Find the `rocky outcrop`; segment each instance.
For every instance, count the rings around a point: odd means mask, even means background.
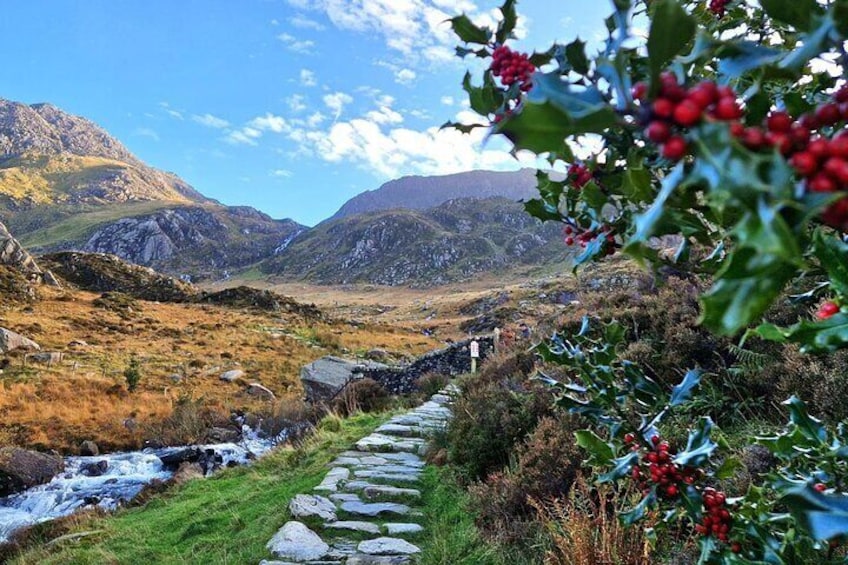
[[[30,488],[34,486],[48,482],[65,468],[62,458],[37,452],[14,447],[0,448],[0,496],[4,496]]]
[[[264,272],[287,278],[326,284],[344,284],[357,282],[393,286],[402,285],[429,286],[467,279],[484,272],[499,272],[517,267],[561,263],[571,253],[562,240],[560,225],[543,224],[525,212],[522,205],[503,198],[451,200],[427,211],[395,210],[361,214],[324,222],[296,239],[284,250],[259,266]]]
[[[72,252],[62,252],[42,256],[41,261],[52,269],[59,276],[82,289],[97,292],[120,292],[142,300],[169,302],[188,302],[199,292],[191,285],[174,278],[160,274],[151,269],[130,264],[113,255]]]
[[[360,363],[333,356],[325,356],[303,367],[300,374],[300,379],[306,393],[306,397],[309,402],[318,402],[327,401],[335,397],[350,381],[368,370],[384,369],[389,368],[385,365],[371,362]]]
[[[32,340],[5,328],[0,327],[0,354],[5,354],[14,350],[33,351],[41,351],[41,346]]]

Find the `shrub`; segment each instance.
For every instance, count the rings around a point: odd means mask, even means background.
[[[132,393],[136,390],[142,376],[138,359],[132,356],[127,367],[123,372],[123,375],[127,384],[128,391]]]
[[[428,372],[420,377],[416,383],[419,391],[427,397],[437,394],[441,390],[448,384],[449,379],[446,375],[434,372]]]
[[[229,425],[229,420],[225,414],[208,405],[202,397],[195,399],[187,395],[183,395],[176,402],[171,414],[160,422],[148,425],[144,435],[154,443],[165,445],[185,445],[198,443],[203,441],[209,429],[213,427],[223,427]]]
[[[536,516],[529,502],[530,498],[547,500],[561,497],[567,494],[582,468],[581,462],[584,455],[576,444],[573,433],[577,428],[569,416],[561,415],[557,418],[547,417],[542,419],[530,437],[517,448],[518,461],[510,470],[494,472],[484,482],[469,488],[478,514],[477,524],[485,537],[500,543],[517,544],[530,542],[536,525]]]
[[[479,480],[507,465],[514,447],[528,436],[535,428],[540,419],[552,413],[552,396],[550,391],[527,386],[515,380],[502,383],[479,384],[475,379],[473,387],[467,388],[454,407],[454,416],[448,427],[448,453],[450,461],[459,467],[460,476],[467,481]]]
[[[387,409],[391,402],[391,395],[381,384],[370,378],[366,378],[350,382],[333,402],[333,409],[344,417],[360,411],[365,412],[381,411]]]

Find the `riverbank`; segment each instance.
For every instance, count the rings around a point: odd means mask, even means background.
[[[281,511],[297,493],[311,490],[323,479],[329,462],[357,440],[367,434],[393,414],[358,414],[346,419],[328,416],[319,423],[314,434],[297,446],[277,449],[250,466],[224,470],[205,480],[189,481],[152,498],[143,506],[120,510],[112,516],[81,515],[36,526],[17,539],[18,546],[0,554],[0,562],[5,557],[11,564],[120,563],[257,563],[267,555],[266,544],[280,526]]]

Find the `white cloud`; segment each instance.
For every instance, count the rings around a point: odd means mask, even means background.
[[[403,122],[403,116],[387,106],[382,106],[377,110],[368,112],[366,115],[367,119],[378,124],[398,124]]]
[[[271,176],[283,178],[289,178],[293,176],[293,172],[289,170],[285,169],[276,169],[271,172]]]
[[[296,15],[288,19],[288,21],[292,26],[303,29],[309,29],[318,31],[322,31],[326,29],[326,26],[316,21],[302,15]]]
[[[317,127],[323,123],[328,118],[324,114],[318,111],[310,115],[307,119],[307,125],[312,128]]]
[[[339,118],[344,108],[344,106],[353,102],[353,98],[348,94],[341,92],[337,92],[323,96],[323,100],[325,104],[333,113],[335,119]]]
[[[451,96],[442,96],[440,100],[440,102],[444,105],[449,106],[453,106],[455,102],[455,99]]]
[[[149,138],[157,142],[160,141],[160,136],[156,131],[151,128],[143,127],[134,129],[133,134],[136,136]]]
[[[304,96],[299,94],[294,94],[285,99],[289,107],[293,112],[298,113],[303,111],[307,109]]]
[[[311,70],[307,69],[301,69],[300,74],[300,84],[305,87],[313,87],[317,85],[317,81],[315,73]]]
[[[239,130],[231,131],[224,137],[224,141],[230,144],[237,145],[241,144],[253,146],[258,146],[256,139],[262,135],[261,132],[253,128],[246,127]]]
[[[259,131],[260,133],[264,131],[271,131],[275,133],[281,133],[288,130],[289,128],[288,124],[284,118],[267,112],[265,115],[255,118],[248,123],[248,128],[244,128],[247,129],[252,128]]]
[[[279,21],[276,19],[272,19],[270,22],[271,25],[273,26],[277,26],[279,25]]]
[[[204,126],[217,129],[222,129],[230,126],[228,121],[208,113],[201,115],[192,115],[192,120]]]
[[[287,49],[294,52],[304,54],[311,54],[314,46],[315,48],[315,42],[311,40],[301,40],[287,33],[283,33],[277,36],[277,39],[284,43]]]
[[[407,68],[403,68],[396,73],[395,77],[395,81],[400,84],[405,85],[409,85],[414,81],[417,76],[415,72]]]

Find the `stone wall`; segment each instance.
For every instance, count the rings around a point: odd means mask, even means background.
[[[483,336],[458,342],[441,349],[433,351],[423,355],[407,366],[364,369],[357,374],[361,378],[370,378],[378,382],[392,394],[407,394],[417,390],[417,381],[421,376],[430,372],[452,376],[470,372],[471,364],[469,345],[473,339],[477,340],[479,344],[480,362],[493,352],[494,342],[493,336]]]

